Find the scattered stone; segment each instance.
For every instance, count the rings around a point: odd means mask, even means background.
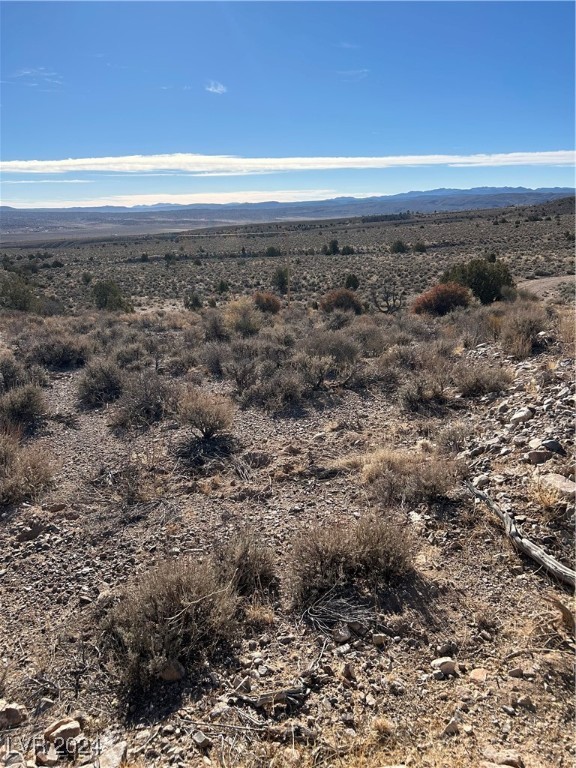
[[[332,635],[335,642],[340,644],[348,642],[351,638],[351,632],[347,626],[343,626],[334,628]]]
[[[525,764],[519,754],[512,750],[498,750],[492,747],[488,747],[483,751],[483,756],[492,763],[499,766],[509,766],[512,768],[525,768]]]
[[[456,675],[456,662],[450,657],[442,657],[436,659],[432,661],[431,666],[435,669],[440,671],[443,675],[447,676]]]
[[[382,647],[386,645],[388,637],[384,634],[373,634],[372,637],[372,643],[377,647]]]
[[[53,742],[57,740],[60,743],[64,743],[68,741],[68,739],[74,739],[83,731],[78,720],[72,720],[72,718],[67,717],[52,724],[44,733],[44,738],[46,741]]]
[[[487,670],[484,668],[474,668],[469,674],[469,679],[478,684],[481,684],[485,682],[487,677]]]
[[[45,766],[54,766],[58,764],[59,757],[53,744],[50,744],[47,751],[42,749],[37,752],[35,756],[36,765]]]
[[[532,712],[536,712],[536,708],[532,700],[527,694],[518,698],[517,702],[518,706],[528,710]]]
[[[553,491],[557,492],[561,497],[570,500],[576,499],[576,483],[566,478],[562,475],[555,473],[554,473],[541,476],[540,481],[541,485],[546,487]]]
[[[518,678],[522,678],[524,676],[523,669],[519,667],[515,667],[517,668],[510,669],[508,673],[510,677]]]
[[[0,730],[15,727],[27,720],[28,715],[24,706],[13,702],[9,703],[4,699],[0,699]]]
[[[516,713],[514,707],[508,705],[504,705],[503,707],[502,705],[502,710],[507,714],[512,717],[516,715]]]
[[[213,744],[210,738],[204,734],[201,730],[198,730],[193,733],[193,738],[194,742],[199,749],[206,749],[208,748]]]
[[[127,741],[122,741],[103,751],[99,757],[99,768],[121,768],[121,767],[125,760],[127,755]]]
[[[446,726],[443,731],[441,735],[443,737],[454,735],[458,734],[460,729],[459,728],[459,724],[456,719],[452,718]]]
[[[484,474],[474,478],[472,482],[474,486],[480,490],[488,486],[490,481],[489,475]]]
[[[509,420],[510,424],[515,425],[526,422],[532,419],[534,416],[535,411],[531,407],[526,407],[519,410],[513,414]]]
[[[553,453],[547,450],[533,450],[528,453],[528,459],[532,465],[538,465],[544,463],[553,457]]]
[[[564,456],[568,455],[566,451],[558,441],[554,439],[547,439],[541,442],[542,447],[551,452],[560,454],[560,455]]]
[[[177,660],[168,660],[163,666],[159,673],[159,678],[166,682],[177,682],[183,679],[186,673],[182,664]]]
[[[69,739],[74,738],[80,734],[82,729],[79,722],[71,718],[64,718],[55,722],[47,728],[44,734],[45,741],[52,743],[58,739],[61,742],[65,742]]]

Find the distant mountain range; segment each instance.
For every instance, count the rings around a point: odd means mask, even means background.
[[[481,187],[469,189],[438,189],[364,198],[342,197],[327,200],[285,203],[277,202],[181,205],[160,203],[149,206],[122,207],[118,206],[82,207],[59,209],[19,209],[8,206],[0,206],[0,232],[3,241],[52,239],[56,237],[77,237],[142,234],[184,230],[217,225],[338,218],[405,213],[409,211],[416,213],[449,212],[465,210],[499,208],[539,204],[576,194],[574,188],[564,187],[530,189],[522,187]]]

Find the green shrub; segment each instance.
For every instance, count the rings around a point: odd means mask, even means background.
[[[278,290],[282,294],[286,294],[289,284],[289,273],[287,267],[278,267],[275,272],[272,279],[272,286]]]
[[[416,298],[412,306],[412,311],[417,314],[421,314],[425,313],[437,316],[442,316],[459,308],[468,306],[472,298],[469,289],[457,283],[453,282],[440,284],[433,287]]]
[[[129,302],[123,296],[120,288],[114,280],[104,280],[96,283],[93,287],[92,292],[97,309],[112,311],[130,311],[132,308]]]
[[[345,283],[345,288],[354,291],[358,289],[360,282],[356,274],[351,273],[346,276]]]
[[[31,288],[22,278],[15,274],[11,273],[0,273],[0,308],[28,312],[33,310],[35,302],[35,297]]]
[[[468,262],[456,264],[445,271],[441,278],[441,283],[458,283],[469,288],[482,304],[489,304],[503,297],[502,289],[514,287],[514,282],[512,276],[507,266],[498,260],[480,259],[474,259]]]
[[[185,294],[183,302],[185,309],[192,311],[197,311],[202,308],[203,304],[201,296],[195,291],[190,291]]]
[[[409,249],[405,242],[400,239],[396,239],[390,246],[390,252],[393,254],[402,253],[408,253]]]

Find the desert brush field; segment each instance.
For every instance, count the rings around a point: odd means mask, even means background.
[[[262,768],[270,766],[377,768],[466,766],[536,768],[573,765],[574,757],[574,320],[574,198],[527,208],[234,226],[129,238],[2,244],[0,279],[0,756],[8,766],[177,767]]]

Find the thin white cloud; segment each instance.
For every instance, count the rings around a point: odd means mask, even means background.
[[[46,208],[91,207],[110,205],[120,206],[151,205],[162,203],[171,203],[184,205],[201,204],[253,203],[274,201],[279,202],[293,202],[326,199],[337,194],[334,189],[300,189],[298,190],[256,190],[227,192],[184,193],[180,194],[169,193],[141,194],[114,196],[105,196],[82,200],[10,201],[4,201],[4,205],[9,205],[19,208]],[[375,193],[360,193],[353,196],[369,196]]]
[[[64,83],[61,75],[44,67],[32,67],[19,69],[8,76],[8,83],[25,85],[29,87],[34,87],[40,85],[55,85],[60,86]]]
[[[49,183],[62,184],[94,183],[94,180],[74,179],[36,179],[22,180],[3,180],[2,183],[5,184],[45,184]]]
[[[355,69],[339,71],[336,73],[343,77],[345,82],[357,82],[366,78],[370,72],[370,70],[366,68],[362,68],[358,69]]]
[[[214,94],[221,95],[227,92],[227,87],[223,84],[217,81],[211,80],[205,87],[206,91]]]
[[[381,169],[411,166],[495,167],[502,166],[571,166],[576,162],[575,150],[560,150],[558,151],[498,153],[462,155],[405,155],[350,157],[245,157],[230,155],[204,155],[187,153],[45,160],[11,160],[0,163],[0,170],[5,173],[43,173],[106,172],[138,174],[149,172],[168,171],[204,175],[239,175],[302,171],[314,171],[348,169]]]

